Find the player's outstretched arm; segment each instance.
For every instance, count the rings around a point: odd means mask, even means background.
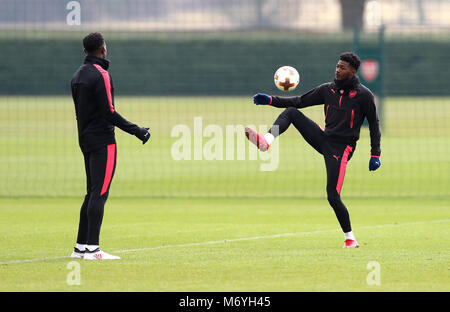
[[[103,118],[105,118],[108,122],[117,127],[123,131],[135,136],[139,139],[145,144],[150,137],[149,128],[140,127],[122,117],[116,110],[114,104],[114,97],[111,91],[111,87],[110,82],[100,79],[95,86],[94,92],[96,97],[99,104],[99,110]]]
[[[150,136],[149,127],[140,127],[125,119],[120,114],[115,111],[114,113],[110,114],[109,112],[105,112],[103,116],[113,125],[130,134],[135,136],[145,144],[149,140]]]
[[[317,105],[323,104],[324,102],[323,92],[326,85],[322,85],[315,88],[300,96],[286,97],[272,96],[262,93],[258,93],[253,96],[254,102],[257,105],[268,105],[279,108],[284,108],[291,107],[302,108]]]
[[[280,108],[292,107],[296,107],[299,108],[300,106],[300,97],[280,97],[272,96],[262,93],[258,93],[253,96],[253,98],[254,104],[259,105],[268,105]]]

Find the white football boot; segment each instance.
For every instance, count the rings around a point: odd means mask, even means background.
[[[85,251],[83,259],[86,260],[116,260],[120,259],[120,257],[109,254],[97,248],[97,249],[92,252],[91,252],[87,250]]]
[[[79,250],[75,247],[73,252],[72,253],[70,257],[72,258],[83,259],[84,257],[85,252]]]

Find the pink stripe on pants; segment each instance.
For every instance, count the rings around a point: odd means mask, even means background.
[[[106,193],[109,187],[111,181],[115,163],[116,159],[115,152],[115,144],[112,144],[107,146],[107,161],[105,175],[103,184],[100,196],[101,196]]]
[[[338,180],[336,188],[337,193],[340,194],[341,190],[345,175],[348,158],[348,157],[351,151],[352,153],[352,147],[348,145],[344,151],[341,161],[340,169],[339,174]]]

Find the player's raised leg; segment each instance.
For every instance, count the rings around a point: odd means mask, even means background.
[[[248,139],[258,147],[262,151],[266,151],[275,139],[277,137],[285,132],[292,123],[307,142],[316,150],[320,153],[322,153],[321,148],[321,143],[324,139],[324,134],[322,129],[313,121],[307,117],[300,111],[293,107],[288,107],[280,114],[268,132],[264,135],[259,134],[255,130],[248,128],[245,129],[246,134]]]
[[[245,129],[245,134],[248,140],[257,146],[259,150],[263,151],[267,151],[274,139],[274,135],[267,136],[267,134],[264,136],[260,134],[255,130],[251,128],[247,127]]]

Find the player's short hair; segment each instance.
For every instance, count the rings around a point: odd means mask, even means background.
[[[339,56],[339,60],[345,61],[346,62],[356,70],[358,70],[359,67],[361,63],[360,59],[355,53],[351,52],[344,52]]]
[[[94,32],[84,37],[83,42],[84,49],[89,53],[95,52],[99,50],[104,44],[105,42],[103,37],[101,33],[97,32]]]

